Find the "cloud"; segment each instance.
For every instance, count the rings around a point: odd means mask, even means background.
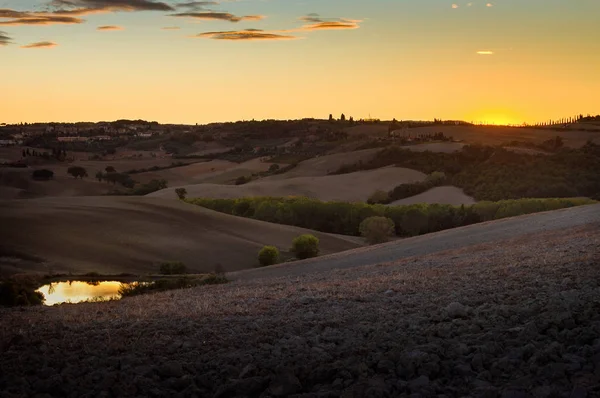
[[[331,18],[325,19],[320,17],[318,14],[313,13],[307,15],[300,18],[301,21],[309,23],[298,30],[303,31],[329,30],[350,29],[357,29],[360,27],[359,23],[363,21],[358,20],[354,20],[342,18]]]
[[[487,50],[483,50],[481,51],[477,51],[477,54],[480,55],[494,55],[494,52],[492,51]]]
[[[182,3],[176,4],[176,8],[179,8],[195,10],[201,10],[203,9],[207,6],[213,5],[217,5],[220,3],[216,1],[194,1],[192,2]]]
[[[149,0],[52,0],[50,3],[51,7],[58,8],[58,12],[71,9],[80,10],[80,12],[85,12],[85,10],[96,11],[123,11],[127,12],[136,11],[172,11],[176,9],[174,7],[164,2]]]
[[[162,27],[161,30],[180,30],[181,28],[177,26],[172,26],[168,27]]]
[[[124,30],[124,28],[120,26],[112,25],[104,25],[106,26],[101,26],[97,27],[97,30],[100,31],[117,31]]]
[[[263,41],[272,40],[288,40],[297,39],[297,37],[289,35],[284,35],[277,33],[264,31],[257,29],[245,29],[247,30],[233,31],[207,32],[198,34],[192,37],[213,39],[216,40],[245,41],[259,40]]]
[[[9,20],[5,21],[0,21],[0,25],[8,26],[21,25],[41,25],[64,24],[79,24],[84,22],[84,20],[79,18],[66,16],[53,16],[51,15],[47,16],[39,14],[27,14],[27,16]],[[1,15],[0,18],[4,18]]]
[[[0,46],[5,46],[12,43],[12,38],[8,36],[7,35],[5,32],[0,31]]]
[[[459,8],[459,5],[457,4],[452,4],[452,8],[455,9]]]
[[[492,7],[495,5],[491,3],[487,3],[486,6],[487,7]]]
[[[47,41],[43,41],[41,42],[37,42],[26,45],[20,47],[26,49],[47,48],[52,48],[56,46],[57,46],[57,44],[53,42]]]
[[[230,13],[224,12],[205,11],[203,12],[186,12],[182,13],[170,14],[170,16],[177,17],[187,17],[195,19],[206,20],[220,20],[232,22],[249,21],[255,21],[264,19],[266,17],[260,15],[236,16]]]

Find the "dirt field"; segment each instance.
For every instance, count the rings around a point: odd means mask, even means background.
[[[5,272],[32,271],[47,271],[117,273],[125,272],[144,273],[156,271],[156,263],[163,261],[182,261],[194,272],[212,272],[218,263],[230,271],[248,268],[257,265],[257,252],[265,245],[274,245],[287,253],[293,239],[308,230],[287,226],[272,224],[225,215],[180,202],[149,198],[102,197],[80,197],[76,198],[46,198],[0,202],[0,253],[15,252],[37,256],[45,259],[46,263],[20,265],[7,259],[0,263]],[[356,240],[326,234],[311,232],[320,238],[322,253],[330,253],[358,247]]]
[[[425,203],[432,204],[436,203],[441,204],[448,204],[458,206],[463,205],[470,205],[476,203],[475,199],[465,194],[462,189],[452,186],[446,186],[442,187],[436,187],[417,195],[390,203],[390,205],[404,205],[420,203]]]
[[[368,161],[382,149],[376,148],[357,151],[332,154],[318,157],[301,162],[293,169],[286,173],[265,178],[263,181],[269,180],[271,181],[287,179],[297,177],[304,177],[325,176],[337,170],[342,166],[355,163],[359,161]]]
[[[176,186],[200,183],[207,178],[213,178],[228,170],[235,169],[239,165],[232,162],[221,160],[211,160],[213,161],[196,163],[186,166],[173,168],[164,170],[139,173],[131,176],[137,181],[144,183],[148,182],[153,179],[163,179],[167,180],[170,186]]]
[[[116,302],[19,309],[1,309],[0,348],[0,389],[7,398],[35,395],[94,397],[98,396],[299,397],[600,397],[600,281],[598,277],[600,225],[577,218],[588,211],[582,208],[567,210],[571,218],[557,217],[562,222],[531,223],[531,216],[513,220],[512,239],[492,239],[477,246],[440,241],[451,237],[441,234],[431,241],[429,253],[388,263],[288,276],[235,281],[231,284],[142,296]],[[480,237],[479,226],[470,227],[472,237]],[[436,253],[442,246],[456,249]]]
[[[516,128],[496,126],[433,126],[429,127],[414,128],[406,130],[406,135],[411,134],[411,135],[443,132],[447,136],[451,136],[457,140],[463,140],[467,143],[478,143],[492,145],[496,145],[508,142],[514,140],[524,140],[536,142],[541,142],[555,137],[559,135],[563,137],[566,146],[575,147],[579,147],[585,144],[589,140],[596,142],[600,142],[600,133],[593,131],[583,131],[569,130],[561,131],[530,128]]]
[[[76,179],[66,174],[66,169],[54,167],[55,176],[52,180],[46,181],[36,181],[31,178],[31,174],[34,169],[4,168],[0,168],[0,197],[6,199],[29,198],[47,196],[92,196],[103,195],[113,188],[113,186],[105,183],[101,183],[92,178]]]
[[[371,194],[378,190],[389,190],[403,183],[421,181],[425,179],[425,174],[414,170],[394,167],[386,167],[381,169],[338,175],[315,177],[299,177],[272,181],[265,179],[238,186],[231,185],[201,184],[185,186],[190,198],[198,197],[215,198],[235,198],[253,196],[270,196],[274,197],[297,196],[305,196],[325,201],[346,201],[351,202],[366,201]],[[177,197],[174,192],[175,187],[149,194],[149,196],[176,200]]]
[[[411,145],[403,146],[403,148],[413,151],[418,152],[423,152],[428,151],[442,153],[452,153],[461,150],[465,145],[464,143],[442,142],[437,143],[428,143],[416,145]]]

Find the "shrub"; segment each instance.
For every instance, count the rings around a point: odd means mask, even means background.
[[[73,166],[68,168],[67,173],[71,175],[75,178],[80,178],[87,177],[88,175],[86,169],[82,167],[77,166]]]
[[[186,198],[187,194],[187,190],[184,188],[177,188],[175,191],[175,192],[178,197],[178,198],[182,200]]]
[[[212,273],[199,278],[186,276],[172,279],[161,279],[151,282],[144,282],[122,283],[119,289],[119,294],[123,297],[129,297],[144,294],[157,293],[162,291],[183,289],[206,285],[223,284],[229,282],[225,275]]]
[[[279,164],[273,164],[269,167],[269,171],[272,172],[277,172],[280,168]]]
[[[147,183],[135,188],[132,192],[133,195],[141,196],[164,189],[168,187],[167,181],[163,179],[159,180],[154,179]]]
[[[106,172],[109,173],[115,173],[116,171],[116,169],[112,166],[107,166],[105,169]]]
[[[187,273],[187,269],[185,265],[181,262],[165,262],[161,264],[160,265],[159,270],[160,274],[165,275],[178,275],[185,274]]]
[[[386,192],[382,190],[377,190],[368,198],[367,203],[370,204],[386,204],[390,203],[390,195]]]
[[[305,234],[298,237],[293,240],[292,249],[298,259],[305,259],[314,257],[318,256],[319,252],[319,239],[313,235],[309,234]]]
[[[245,176],[239,176],[235,181],[235,185],[243,185],[249,182],[250,180],[250,178]]]
[[[41,305],[45,300],[44,294],[36,291],[39,286],[32,278],[20,278],[18,279],[13,279],[0,281],[0,305],[5,306],[18,306]]]
[[[273,246],[265,246],[259,251],[258,258],[259,262],[261,266],[267,266],[277,264],[279,261],[280,254],[278,249]]]
[[[394,236],[395,232],[395,223],[389,218],[378,216],[374,216],[366,219],[361,223],[359,229],[362,236],[371,244],[377,244],[387,242],[391,236]]]
[[[402,218],[401,228],[411,235],[418,235],[424,232],[428,224],[428,216],[423,210],[419,208],[414,207],[406,211]]]
[[[54,175],[54,172],[50,170],[46,169],[39,169],[41,170],[37,170],[33,171],[32,176],[33,179],[36,180],[46,181],[52,179]]]

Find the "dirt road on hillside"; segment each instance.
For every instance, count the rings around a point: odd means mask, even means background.
[[[231,275],[232,279],[250,279],[289,276],[298,276],[304,274],[356,267],[390,262],[413,256],[420,256],[489,242],[552,231],[563,230],[588,224],[600,229],[600,204],[597,204],[528,215],[452,229],[392,242],[376,246],[362,248],[309,260],[294,262],[271,267],[241,271]]]

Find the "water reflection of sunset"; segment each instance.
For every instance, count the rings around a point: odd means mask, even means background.
[[[58,282],[43,286],[37,290],[44,294],[46,305],[52,305],[65,302],[76,303],[99,297],[106,298],[119,298],[118,292],[122,282],[111,281],[103,282],[92,282],[70,281],[68,282]]]

